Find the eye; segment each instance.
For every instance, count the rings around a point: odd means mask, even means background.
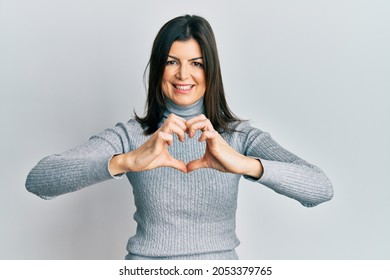
[[[166,65],[174,65],[178,64],[176,60],[168,60],[166,63]]]
[[[196,68],[197,67],[203,68],[203,64],[199,62],[194,61],[193,64]]]

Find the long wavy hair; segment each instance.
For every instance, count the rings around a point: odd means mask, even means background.
[[[171,46],[176,41],[184,41],[192,39],[196,40],[201,47],[206,77],[206,89],[204,97],[205,115],[211,122],[215,130],[219,132],[227,132],[234,131],[229,124],[233,122],[240,121],[232,112],[229,108],[225,97],[216,42],[211,26],[204,18],[193,15],[187,15],[173,18],[163,26],[158,33],[154,41],[149,62],[143,74],[145,79],[147,71],[149,67],[149,77],[147,82],[147,99],[145,108],[146,114],[143,118],[135,114],[135,118],[141,125],[144,129],[146,135],[150,135],[156,131],[162,119],[166,107],[165,98],[162,89],[162,79]]]

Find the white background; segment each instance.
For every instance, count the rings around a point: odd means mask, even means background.
[[[123,259],[128,238],[135,233],[134,208],[131,186],[126,179],[105,182],[49,201],[42,200],[26,191],[24,185],[29,170],[44,156],[64,151],[85,141],[92,135],[132,117],[133,109],[142,114],[146,96],[143,84],[143,72],[149,58],[152,42],[160,27],[171,18],[188,13],[202,16],[209,20],[214,30],[218,44],[226,94],[232,110],[242,118],[251,120],[254,126],[269,132],[284,147],[323,169],[334,185],[335,195],[332,201],[311,209],[305,208],[295,201],[279,195],[261,185],[241,180],[237,218],[237,232],[242,244],[236,249],[241,259],[390,259],[390,253],[390,180],[388,174],[390,163],[390,112],[390,2],[377,0],[279,1],[150,1],[0,0],[0,167],[0,259]]]

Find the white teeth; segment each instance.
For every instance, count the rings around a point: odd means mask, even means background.
[[[175,87],[179,90],[187,91],[191,89],[192,85],[181,86],[175,85]]]

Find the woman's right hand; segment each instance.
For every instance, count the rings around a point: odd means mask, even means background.
[[[185,163],[172,157],[169,153],[168,148],[168,144],[170,147],[173,143],[173,134],[176,134],[181,142],[184,142],[186,130],[187,130],[186,124],[186,120],[173,114],[170,114],[161,127],[142,145],[138,148],[128,153],[114,156],[109,163],[110,174],[115,175],[131,171],[136,172],[150,170],[159,167],[173,167],[185,173],[188,171]]]

